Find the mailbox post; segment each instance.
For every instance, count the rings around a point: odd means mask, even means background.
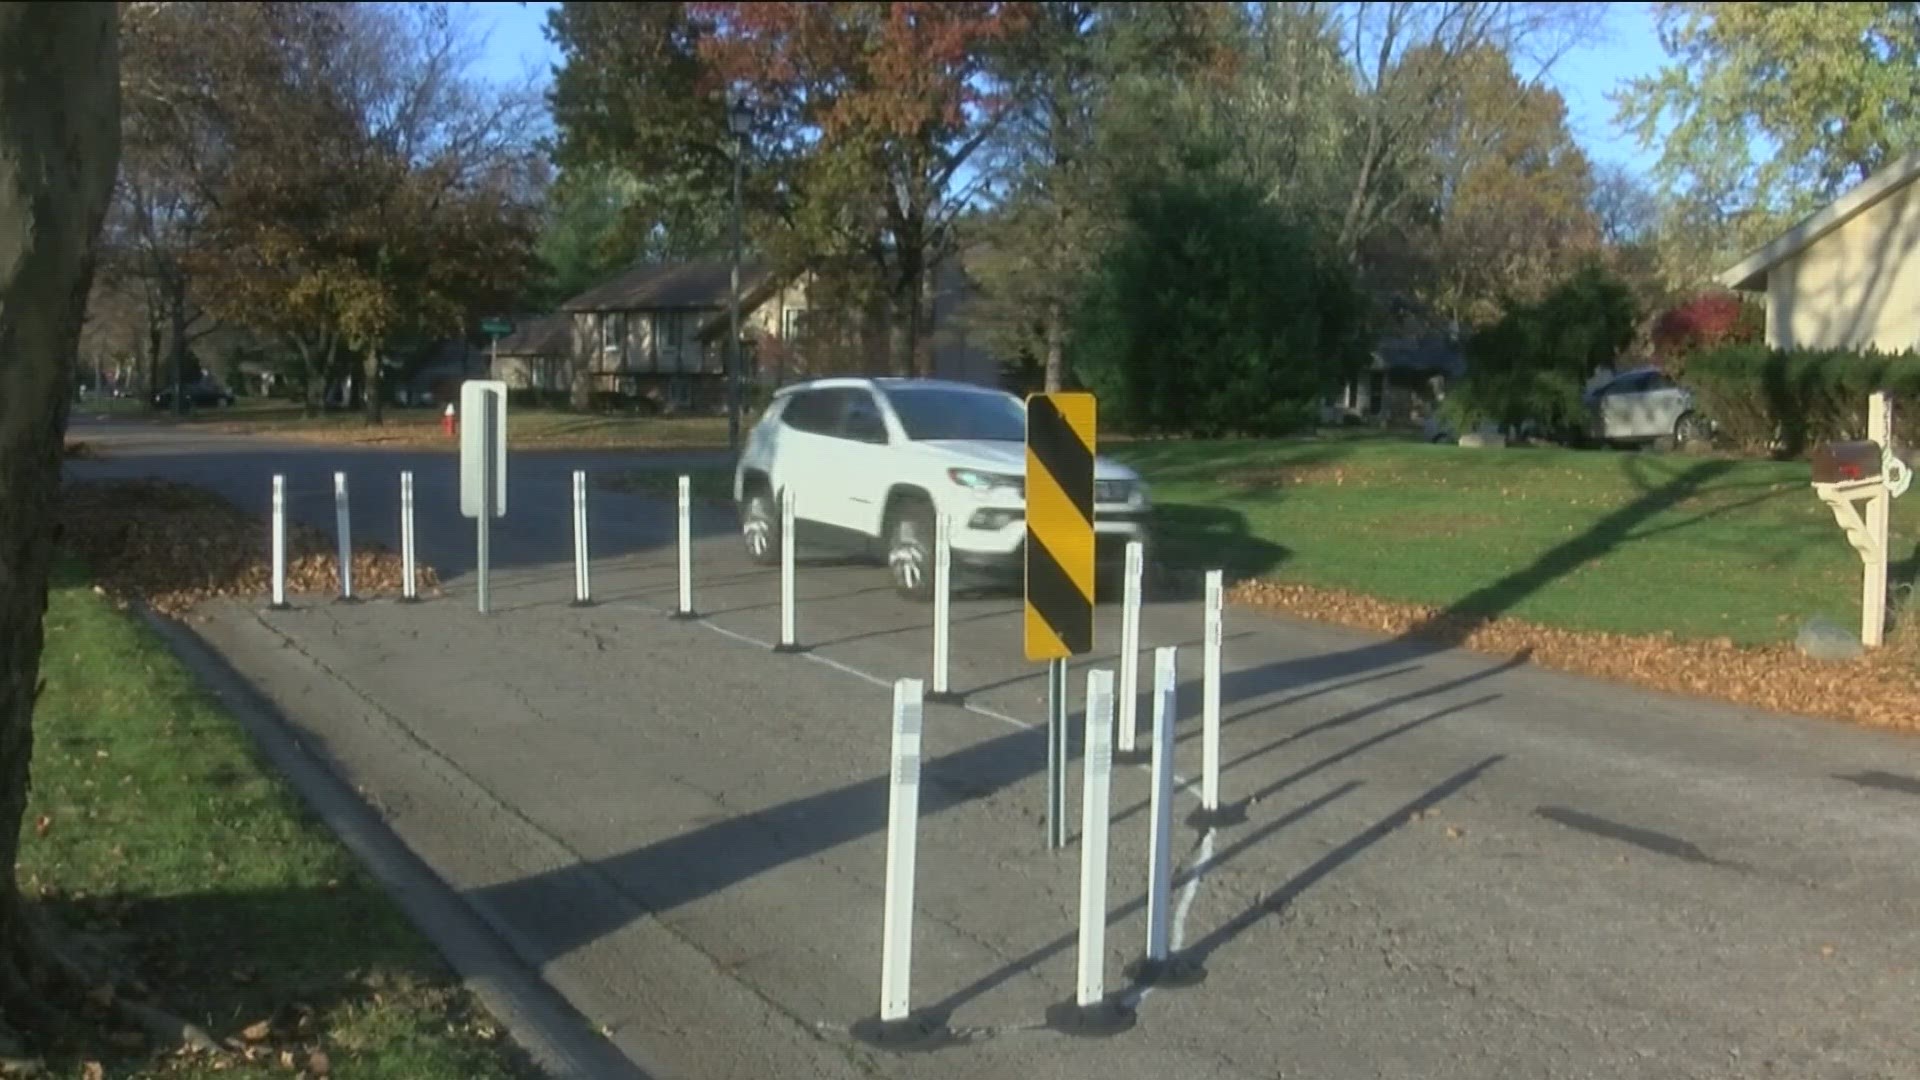
[[[1812,454],[1812,481],[1816,495],[1828,504],[1851,546],[1860,554],[1864,565],[1861,642],[1867,649],[1883,645],[1886,616],[1890,501],[1906,492],[1913,478],[1909,466],[1895,455],[1892,444],[1892,403],[1885,392],[1874,392],[1869,402],[1868,440],[1822,444]]]

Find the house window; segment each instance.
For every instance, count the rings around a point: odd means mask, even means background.
[[[789,345],[798,344],[804,335],[807,309],[799,308],[786,308],[782,313],[781,339]]]
[[[684,337],[684,314],[679,312],[656,313],[653,317],[653,336],[655,348],[656,362],[666,361],[659,365],[665,370],[679,371],[685,369],[681,353]]]
[[[621,353],[626,335],[626,321],[625,314],[620,312],[608,312],[601,315],[601,346],[604,353]]]

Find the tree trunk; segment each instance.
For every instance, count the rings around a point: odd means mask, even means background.
[[[1048,304],[1044,329],[1045,345],[1045,378],[1044,387],[1047,392],[1058,392],[1064,388],[1064,347],[1063,306],[1057,299]]]
[[[183,416],[189,411],[189,399],[186,389],[186,367],[188,344],[186,328],[187,320],[185,307],[184,280],[170,280],[163,286],[168,310],[167,314],[171,336],[169,350],[174,413]]]
[[[84,303],[93,277],[94,250],[119,162],[119,114],[116,4],[0,3],[0,523],[0,706],[0,942],[0,992],[21,992],[19,962],[28,940],[15,874],[21,825],[26,803],[48,577],[54,554],[53,524],[62,468],[63,440]],[[7,1013],[34,1002],[9,1001]]]
[[[383,404],[381,392],[379,351],[377,344],[367,346],[364,363],[365,375],[365,414],[367,422],[370,426],[378,426],[383,424]]]

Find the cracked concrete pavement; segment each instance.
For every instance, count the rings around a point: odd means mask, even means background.
[[[1223,675],[1223,791],[1252,801],[1247,821],[1204,838],[1176,823],[1178,945],[1209,972],[1203,985],[1139,998],[1137,1028],[1109,1041],[1067,1039],[1042,1027],[1044,1010],[1073,990],[1079,849],[1044,850],[1043,672],[1020,658],[1017,596],[964,596],[955,602],[953,680],[967,706],[928,705],[914,965],[914,1005],[944,1013],[968,1041],[928,1055],[873,1051],[845,1033],[877,1006],[890,680],[929,671],[928,609],[894,598],[877,568],[803,558],[798,580],[801,657],[769,654],[778,632],[778,577],[740,557],[723,510],[698,521],[695,623],[674,622],[670,507],[642,497],[593,494],[596,607],[572,609],[567,471],[644,460],[610,455],[516,455],[491,618],[472,611],[471,525],[454,516],[451,456],[300,447],[119,424],[79,435],[108,451],[75,474],[161,475],[206,484],[264,512],[270,473],[325,494],[334,467],[353,475],[357,533],[392,536],[398,468],[417,472],[422,555],[448,577],[448,596],[417,605],[221,602],[193,626],[516,952],[622,1048],[672,1077],[1388,1076],[1905,1077],[1920,1071],[1915,962],[1920,941],[1920,742],[1901,736],[1633,690],[1490,658],[1229,610]],[[1147,773],[1121,768],[1114,773],[1108,981],[1119,992],[1144,940]],[[1180,775],[1198,773],[1199,611],[1186,601],[1149,605],[1141,645],[1181,645]],[[1073,665],[1076,703],[1089,666],[1112,667],[1118,612],[1103,607],[1096,654]],[[329,529],[331,495],[296,501],[296,512]],[[1079,815],[1077,759],[1068,804]]]

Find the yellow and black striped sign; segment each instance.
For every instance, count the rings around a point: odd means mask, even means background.
[[[1028,661],[1059,659],[1092,651],[1095,589],[1094,469],[1097,408],[1092,393],[1038,393],[1027,398],[1025,590],[1025,653]]]

